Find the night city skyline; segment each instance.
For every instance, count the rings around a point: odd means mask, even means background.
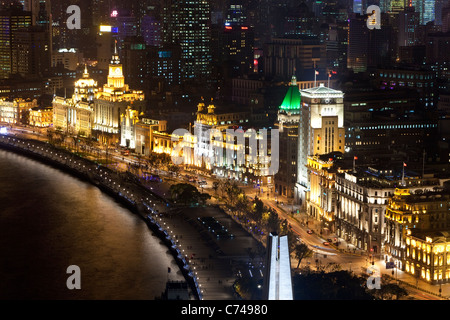
[[[30,235],[30,245],[0,242],[14,263],[0,265],[0,275],[7,284],[1,299],[74,300],[116,299],[250,301],[254,304],[244,310],[219,310],[268,316],[268,300],[446,300],[450,298],[450,8],[449,0],[68,0],[0,0],[0,182],[3,232],[14,234],[15,219],[29,215],[31,206],[40,209],[34,214],[43,232]],[[175,313],[218,315],[218,310],[197,309],[188,303]],[[26,276],[28,266],[45,258],[50,256],[33,281]],[[97,253],[90,252],[92,243],[96,243]],[[17,224],[18,231],[29,227]]]

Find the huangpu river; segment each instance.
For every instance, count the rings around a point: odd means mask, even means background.
[[[41,300],[80,299],[88,300],[107,299],[146,299],[151,300],[161,295],[168,280],[185,280],[168,249],[150,231],[144,221],[94,186],[56,169],[14,153],[0,150],[0,299],[37,299]],[[68,267],[73,265],[79,266],[80,289],[68,289],[67,282],[73,271],[68,272]]]

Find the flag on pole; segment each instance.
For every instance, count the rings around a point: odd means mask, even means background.
[[[403,166],[406,167],[408,165],[404,162],[403,161]]]
[[[316,70],[315,73],[317,75],[319,75],[319,71]]]

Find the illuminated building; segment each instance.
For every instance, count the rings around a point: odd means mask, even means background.
[[[210,66],[211,61],[210,44],[211,37],[209,24],[210,16],[210,8],[209,1],[203,0],[199,1],[183,0],[168,0],[163,13],[163,45],[179,45],[181,48],[181,76],[182,82],[189,81],[195,81],[206,82],[210,80],[211,71]]]
[[[406,148],[414,146],[421,149],[427,146],[427,141],[430,141],[437,134],[438,126],[436,119],[428,119],[425,117],[413,117],[412,115],[418,114],[423,107],[416,104],[420,97],[418,92],[403,86],[391,90],[365,90],[349,92],[345,95],[344,101],[346,137],[346,147],[361,156],[365,153],[373,158],[374,153],[379,156],[389,154],[388,145],[392,148]],[[401,80],[404,85],[406,80]],[[385,117],[388,113],[391,117]],[[397,121],[401,118],[401,122]]]
[[[421,25],[425,25],[429,22],[434,21],[436,17],[435,10],[436,2],[439,2],[436,0],[413,0],[413,5],[420,14],[420,23]]]
[[[368,50],[368,36],[369,30],[366,25],[366,21],[364,16],[357,14],[349,17],[348,37],[347,56],[347,68],[352,70],[356,73],[361,72],[365,72],[367,68]]]
[[[131,105],[132,109],[136,110],[140,113],[144,111],[145,107],[144,99],[144,95],[142,91],[131,90],[127,84],[125,84],[125,79],[117,51],[117,46],[115,46],[115,50],[109,65],[109,73],[107,77],[107,83],[96,92],[94,100],[94,125],[93,129],[100,138],[105,142],[108,140],[113,143],[119,143],[120,135],[120,120],[121,114],[125,112],[126,108]]]
[[[157,140],[156,136],[161,133],[166,133],[167,129],[167,120],[156,120],[147,118],[143,117],[145,118],[141,118],[139,122],[135,124],[136,136],[135,153],[142,154],[148,156],[151,152],[162,153],[166,150],[160,150],[156,148],[156,145],[161,146],[162,144]]]
[[[404,263],[406,272],[415,276],[416,277],[433,284],[446,283],[450,282],[450,231],[418,232],[415,230],[408,229],[405,237],[406,249],[406,254]]]
[[[24,124],[28,124],[28,113],[31,108],[37,107],[37,99],[30,100],[32,99],[23,100],[25,99],[15,99],[13,100],[0,100],[0,122],[12,124],[16,124],[20,123]]]
[[[33,126],[40,127],[49,127],[52,125],[53,121],[53,107],[49,107],[41,108],[36,107],[29,110],[29,124]]]
[[[391,90],[399,87],[403,87],[416,90],[419,94],[419,100],[422,106],[428,109],[434,107],[436,102],[437,96],[435,84],[436,80],[435,71],[415,68],[408,68],[380,68],[375,71],[375,84],[379,89],[386,90]]]
[[[242,26],[229,25],[225,25],[222,30],[218,30],[219,34],[218,45],[217,51],[220,56],[218,63],[233,62],[232,68],[236,69],[237,73],[241,75],[248,74],[253,72],[254,52],[254,34],[253,27],[241,25]]]
[[[396,189],[394,195],[389,201],[386,211],[385,219],[386,223],[386,238],[385,240],[386,252],[394,261],[398,260],[398,267],[405,271],[405,261],[409,253],[412,258],[412,252],[407,250],[408,247],[406,241],[409,231],[413,235],[417,232],[428,234],[439,231],[447,231],[450,227],[450,220],[447,218],[450,207],[450,199],[449,194],[444,191],[425,191],[421,190],[413,194],[409,189]]]
[[[86,65],[81,79],[76,80],[74,87],[74,93],[71,98],[61,97],[55,96],[52,103],[53,107],[53,127],[57,130],[61,130],[76,135],[90,137],[92,133],[94,117],[93,113],[94,109],[93,102],[95,94],[97,90],[97,82],[90,78],[87,68]]]
[[[400,192],[397,188],[401,183],[400,179],[392,169],[368,167],[363,167],[350,171],[337,173],[335,186],[336,192],[335,223],[336,234],[343,239],[361,249],[366,250],[376,255],[385,253],[385,238],[388,234],[387,213],[392,196],[400,194]],[[430,190],[440,184],[438,179],[433,177],[429,178],[421,179],[417,177],[408,177],[407,182],[411,190]]]
[[[194,143],[193,158],[192,165],[206,170],[210,170],[216,175],[243,181],[248,183],[252,182],[261,186],[265,185],[269,188],[273,187],[273,175],[269,174],[271,163],[271,143],[272,139],[270,130],[264,131],[263,128],[254,129],[249,121],[251,120],[252,116],[251,112],[241,111],[232,112],[228,111],[215,111],[216,107],[212,103],[207,106],[202,102],[198,104],[197,118],[194,124],[194,134],[193,139]],[[242,132],[242,140],[239,138]]]
[[[324,84],[320,86],[300,91],[302,99],[301,106],[298,145],[297,176],[297,181],[295,189],[295,197],[298,202],[303,202],[305,199],[306,191],[308,191],[310,186],[307,165],[308,156],[325,154],[337,151],[343,153],[345,145],[344,111],[343,104],[343,100],[344,94],[340,91],[325,87]]]
[[[9,9],[0,11],[0,78],[8,78],[10,74],[14,72],[13,67],[18,65],[19,63],[17,54],[19,53],[17,46],[17,33],[24,28],[31,26],[32,20],[31,12],[21,10],[17,8],[11,8]]]
[[[278,171],[274,178],[275,182],[275,192],[280,195],[286,196],[290,198],[294,197],[294,188],[297,181],[298,141],[298,134],[301,109],[301,97],[298,85],[295,76],[293,76],[287,92],[279,108],[277,119],[275,126],[279,131],[279,147],[280,163]]]
[[[317,220],[321,221],[324,228],[325,233],[334,232],[334,219],[336,203],[336,193],[335,184],[336,174],[338,170],[334,162],[338,159],[342,159],[342,153],[332,153],[319,156],[308,156],[307,164],[308,174],[310,178],[310,187],[306,194],[306,211],[308,215]]]
[[[133,110],[128,106],[125,112],[121,116],[121,140],[120,145],[131,149],[135,149],[136,139],[136,130],[135,126],[139,120],[139,115],[137,111]]]
[[[19,112],[18,107],[12,102],[14,101],[2,101],[4,100],[0,101],[0,122],[13,124],[18,123],[19,117]]]

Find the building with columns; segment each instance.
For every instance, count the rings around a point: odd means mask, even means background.
[[[450,220],[447,215],[450,209],[450,196],[448,192],[434,188],[427,189],[418,189],[419,191],[415,192],[409,188],[397,188],[393,197],[389,200],[385,215],[386,225],[386,237],[385,241],[387,257],[397,263],[398,268],[405,271],[405,262],[409,258],[408,254],[412,254],[408,249],[407,236],[412,234],[421,233],[430,235],[439,231],[448,231],[450,227]],[[411,259],[410,261],[410,273],[411,271]]]
[[[57,130],[63,131],[71,134],[89,137],[92,135],[93,123],[93,113],[94,109],[93,102],[94,96],[97,90],[97,82],[92,79],[89,74],[86,65],[81,79],[80,77],[75,83],[74,92],[71,98],[55,96],[52,103],[53,107],[53,127]]]
[[[123,74],[123,68],[119,58],[116,46],[109,65],[109,72],[107,78],[107,83],[97,90],[94,100],[94,125],[93,129],[97,138],[103,142],[107,142],[115,144],[120,142],[120,129],[121,117],[125,112],[128,106],[140,113],[145,111],[144,95],[142,91],[131,90],[125,82],[125,78]]]

